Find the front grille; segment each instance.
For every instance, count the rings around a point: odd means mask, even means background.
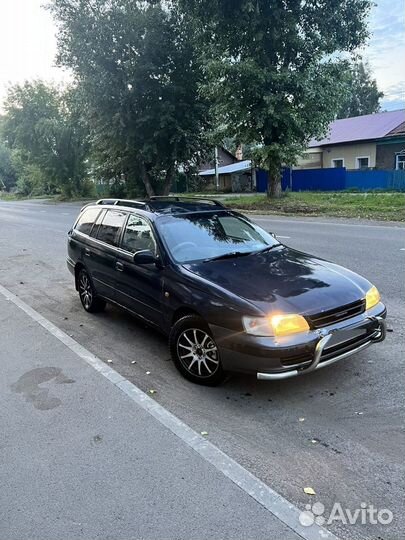
[[[280,359],[280,362],[283,366],[288,367],[296,367],[294,366],[310,363],[313,359],[314,354],[308,353],[301,353],[303,354],[299,354]]]
[[[329,348],[327,346],[324,350],[321,357],[320,362],[322,362],[343,354],[357,348],[366,343],[371,341],[373,337],[377,333],[375,328],[364,334],[356,337],[352,339],[336,345]]]
[[[335,309],[312,315],[306,317],[312,329],[321,328],[357,316],[365,311],[365,298],[357,301],[340,307]]]

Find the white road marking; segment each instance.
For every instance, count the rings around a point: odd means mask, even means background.
[[[289,239],[292,237],[288,236],[284,236],[276,234],[276,237],[279,238],[285,239]]]
[[[93,354],[7,289],[0,284],[0,293],[50,333],[123,392],[139,406],[146,411],[223,474],[277,518],[305,540],[338,540],[336,536],[324,528],[314,524],[308,527],[301,525],[299,521],[301,510],[287,500],[194,430],[146,394],[140,389]]]
[[[401,251],[405,251],[405,248],[400,248]]]
[[[254,221],[260,222],[263,221],[268,221],[276,223],[291,224],[297,224],[314,225],[321,226],[325,225],[327,226],[356,227],[380,228],[385,229],[395,229],[400,230],[405,228],[403,225],[378,225],[363,223],[346,223],[332,222],[322,221],[320,222],[307,220],[287,219],[273,219],[270,214],[268,217],[258,216],[254,214],[249,214],[249,217]]]

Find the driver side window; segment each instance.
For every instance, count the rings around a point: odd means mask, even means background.
[[[141,217],[134,214],[131,214],[128,219],[121,245],[122,249],[132,253],[135,253],[142,250],[149,250],[156,254],[156,245],[151,227],[147,221]]]

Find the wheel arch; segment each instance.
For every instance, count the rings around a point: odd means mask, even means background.
[[[179,320],[184,317],[188,315],[194,315],[198,317],[203,318],[201,314],[195,309],[191,307],[187,306],[183,306],[179,308],[173,313],[173,315],[171,321],[171,327]]]
[[[79,289],[78,285],[78,281],[79,273],[81,269],[86,269],[85,265],[81,262],[80,261],[75,264],[74,272],[75,270],[75,287],[77,292]]]

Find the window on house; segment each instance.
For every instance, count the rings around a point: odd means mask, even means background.
[[[369,158],[368,156],[366,157],[358,157],[356,158],[357,164],[357,168],[360,169],[364,169],[369,168]]]
[[[344,167],[344,159],[342,158],[335,158],[337,159],[332,159],[332,167],[335,168],[340,168]]]
[[[405,170],[405,154],[399,154],[397,155],[396,156],[396,170]]]

